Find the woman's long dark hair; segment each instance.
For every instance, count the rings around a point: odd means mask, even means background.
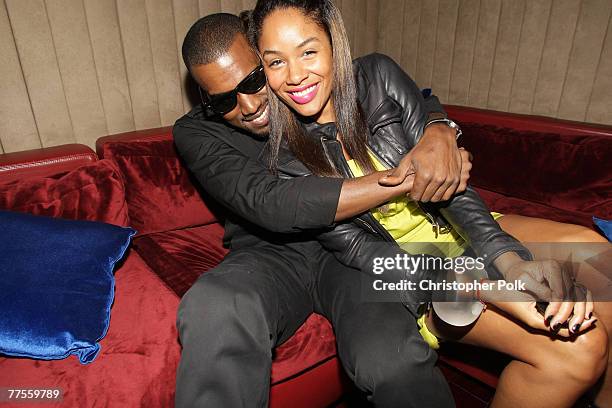
[[[264,19],[275,10],[293,8],[298,10],[326,31],[331,43],[332,51],[333,80],[331,96],[336,117],[336,126],[344,148],[366,174],[376,171],[366,149],[367,135],[367,126],[358,103],[349,42],[340,12],[330,0],[259,0],[251,16],[250,35],[252,43],[257,46]],[[290,149],[314,174],[328,176],[338,176],[339,172],[335,169],[326,156],[320,141],[308,136],[296,113],[292,112],[268,86],[268,97],[270,109],[270,156],[269,163],[272,170],[276,169],[278,161],[278,154],[284,136]]]

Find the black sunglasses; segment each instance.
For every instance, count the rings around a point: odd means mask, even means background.
[[[237,85],[235,89],[221,94],[209,95],[199,87],[199,90],[203,105],[211,109],[216,113],[220,115],[224,115],[232,111],[237,105],[237,93],[248,94],[254,94],[260,91],[266,84],[266,77],[262,65],[260,65],[252,71]]]

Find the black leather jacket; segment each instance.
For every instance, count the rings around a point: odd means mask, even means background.
[[[381,163],[391,168],[397,166],[402,158],[418,141],[422,134],[426,119],[423,97],[415,84],[394,61],[384,55],[374,54],[354,60],[354,67],[357,83],[359,101],[365,115],[369,130],[368,147]],[[450,224],[468,243],[476,255],[483,258],[490,278],[499,279],[504,278],[490,263],[504,252],[515,251],[525,259],[531,259],[530,253],[514,238],[502,231],[479,196],[472,188],[468,187],[466,191],[443,203],[422,205],[434,229],[440,234]],[[372,270],[373,257],[392,256],[403,253],[385,228],[377,222],[369,211],[348,222],[337,224],[334,228],[322,231],[318,238],[325,247],[333,251],[343,263],[364,270]],[[340,144],[336,139],[336,128],[334,123],[320,125],[315,123],[306,125],[309,136],[319,139],[328,157],[346,178],[352,176]],[[279,171],[284,178],[309,175],[310,171],[287,152],[283,152],[279,160]],[[419,271],[410,278],[416,280],[430,277],[426,271]],[[380,244],[388,241],[387,245]]]

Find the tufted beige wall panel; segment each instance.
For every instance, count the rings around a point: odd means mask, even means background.
[[[80,143],[92,145],[97,138],[108,133],[103,106],[98,85],[96,72],[91,43],[88,36],[88,29],[84,7],[82,0],[47,0],[46,5],[48,18],[65,96],[75,140]]]
[[[0,8],[0,53],[3,57],[0,67],[0,152],[6,152],[40,148],[41,144],[31,108],[28,92],[19,59],[8,16],[5,8]]]
[[[188,71],[182,61],[181,50],[183,39],[191,25],[198,19],[200,14],[198,1],[194,0],[173,0],[172,2],[173,8],[176,46],[175,47],[179,70],[179,78],[181,81],[181,85],[180,89],[181,93],[183,111],[187,111],[190,107],[190,103],[185,84],[185,79],[188,75]]]
[[[18,0],[9,0],[5,2],[25,82],[41,145],[46,146],[72,142],[76,141],[66,99],[65,85],[61,74],[46,7],[43,0],[22,1]],[[12,139],[12,134],[2,135],[3,145],[9,146],[13,143],[4,142],[4,138]],[[2,94],[3,99],[11,96]]]
[[[101,97],[107,124],[108,133],[112,134],[135,129],[134,118],[123,49],[117,9],[115,0],[85,0],[84,3],[89,33],[89,38],[93,54],[99,92]]]
[[[74,142],[91,145],[101,135],[172,124],[194,101],[194,90],[182,62],[180,47],[186,31],[197,18],[218,11],[235,13],[254,6],[256,0],[5,0],[0,3],[0,129],[0,153]],[[401,64],[422,87],[431,87],[443,102],[514,112],[544,115],[581,121],[612,124],[612,0],[333,0],[341,9],[354,56],[376,51],[388,54]]]

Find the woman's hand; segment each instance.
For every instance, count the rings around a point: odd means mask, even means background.
[[[548,325],[541,313],[537,310],[535,301],[520,301],[516,300],[508,301],[499,301],[499,297],[493,296],[490,301],[486,299],[487,295],[481,295],[482,300],[493,305],[500,310],[517,320],[534,329],[552,332],[561,337],[570,337],[581,334],[591,327],[598,319],[592,315],[588,319],[581,313],[576,314],[576,309],[574,309],[575,316],[570,319],[568,326],[563,326],[559,325],[556,330],[553,330],[552,325]],[[563,302],[560,304],[570,307],[569,302]],[[575,328],[578,323],[579,327]]]
[[[486,297],[486,301],[491,303],[532,327],[539,329],[547,329],[564,336],[569,336],[583,331],[589,328],[596,319],[592,319],[593,303],[591,292],[583,286],[576,283],[570,271],[558,262],[553,260],[539,261],[525,261],[513,253],[506,253],[495,260],[495,265],[508,282],[521,282],[524,286],[523,291],[505,291],[499,290],[499,285],[495,285],[497,290],[482,292],[481,297]],[[543,300],[549,303],[543,315],[539,313],[535,307],[535,300]],[[567,322],[566,328],[563,326]]]
[[[470,153],[462,148],[458,148],[455,139],[455,130],[441,124],[434,124],[426,128],[424,133],[418,144],[403,158],[398,167],[385,177],[379,180],[380,185],[391,186],[400,185],[409,174],[416,174],[409,196],[415,201],[432,202],[449,200],[453,195],[466,189],[470,171],[472,166]]]

